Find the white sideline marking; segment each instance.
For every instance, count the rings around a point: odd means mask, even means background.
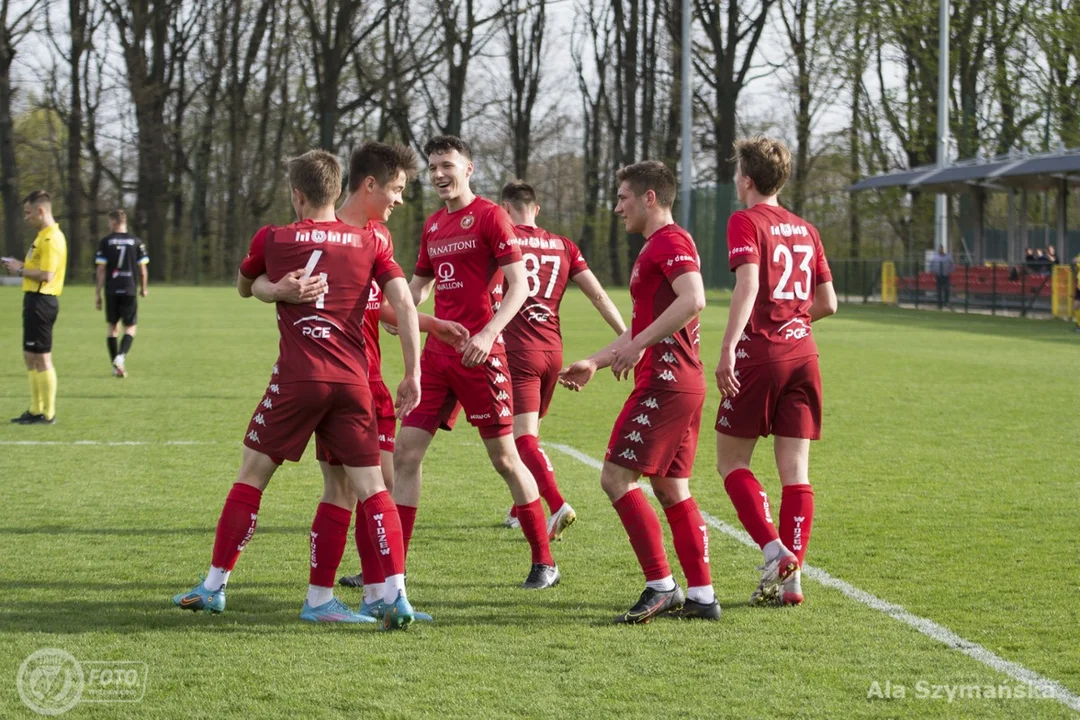
[[[152,445],[185,446],[207,445],[218,444],[213,441],[187,441],[183,440],[161,441],[100,441],[88,440],[66,441],[48,441],[19,440],[15,441],[0,441],[0,445],[31,446],[54,446],[58,445],[79,446],[147,446]]]
[[[915,615],[899,605],[885,601],[842,580],[817,567],[804,565],[803,572],[805,576],[833,589],[860,603],[885,614],[999,672],[1038,689],[1041,697],[1052,698],[1074,710],[1080,711],[1080,697],[1064,686],[1017,663],[1006,660],[981,645],[963,638],[947,628],[929,619]],[[748,534],[703,511],[701,516],[711,526],[746,546],[758,549],[757,545]],[[603,469],[602,462],[569,446],[557,443],[543,443],[548,447],[559,451],[597,470]],[[654,497],[651,487],[642,484],[643,492]]]

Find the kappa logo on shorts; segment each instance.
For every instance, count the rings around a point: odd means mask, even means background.
[[[490,362],[491,366],[495,368],[501,368],[502,364],[498,357],[491,357]]]
[[[750,354],[743,348],[739,348],[736,354],[736,358],[744,360],[750,358]]]
[[[653,397],[648,397],[640,404],[651,409],[659,409],[660,406],[657,400]]]
[[[665,352],[663,356],[661,357],[661,361],[667,363],[677,363],[677,359],[673,354],[669,352]]]
[[[272,375],[278,375],[279,373],[279,368],[277,364],[275,364],[272,369]]]
[[[501,391],[496,395],[496,400],[500,401],[504,401],[509,399],[509,395],[505,391]]]
[[[261,426],[266,426],[265,418],[262,413],[258,413],[253,417],[253,422]]]
[[[269,387],[269,392],[275,394],[280,394],[280,389],[278,384],[271,384]]]
[[[725,398],[721,406],[724,410],[732,411],[734,410],[733,406],[729,398]]]
[[[662,341],[663,343],[669,345],[673,345],[677,344],[677,341],[671,336],[667,336],[669,337],[665,337]]]
[[[253,429],[248,434],[246,438],[253,442],[261,444],[258,434]]]
[[[729,428],[731,427],[730,423],[727,418],[726,416],[721,416],[719,423],[722,427]]]
[[[643,444],[644,440],[638,431],[633,431],[623,438],[639,444]]]
[[[499,413],[499,417],[510,417],[511,413],[509,409],[505,407],[503,407],[501,411]]]
[[[750,339],[746,332],[745,331],[741,333],[740,342],[748,342]]]
[[[264,408],[268,409],[272,409],[273,405],[271,399],[268,397],[264,398],[264,399],[261,404]]]
[[[651,427],[651,422],[649,416],[643,413],[634,418],[632,420],[640,425]]]
[[[676,378],[674,374],[671,370],[664,370],[658,374],[658,379],[660,379],[669,382],[677,382]]]
[[[497,373],[494,379],[494,383],[501,384],[506,382],[506,377],[501,373]]]
[[[619,458],[627,459],[635,462],[639,461],[636,455],[631,449],[628,448],[618,455]]]

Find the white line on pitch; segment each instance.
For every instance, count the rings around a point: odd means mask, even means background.
[[[0,440],[0,445],[31,446],[148,446],[156,445],[175,446],[193,446],[218,444],[213,441],[190,441],[182,440],[160,441],[96,441],[92,440],[58,441],[17,440],[12,441]]]
[[[1043,676],[1017,663],[1006,660],[977,643],[964,639],[949,629],[929,619],[915,615],[899,605],[885,601],[842,580],[817,567],[803,565],[803,572],[805,576],[833,589],[862,604],[887,615],[999,672],[1038,689],[1042,697],[1050,697],[1076,711],[1080,711],[1080,697],[1059,683]],[[703,511],[701,516],[711,526],[748,547],[758,549],[757,545],[748,534]],[[602,462],[570,446],[556,443],[543,443],[548,447],[559,451],[597,470],[602,469]],[[643,489],[648,495],[653,495],[651,488],[643,484]]]

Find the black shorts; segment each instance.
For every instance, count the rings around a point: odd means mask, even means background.
[[[23,321],[23,348],[25,352],[40,354],[51,352],[53,327],[58,315],[59,304],[57,296],[28,292],[24,294]]]
[[[107,294],[105,298],[106,310],[106,320],[111,325],[115,324],[121,320],[127,328],[137,324],[137,297],[133,295],[117,295]]]

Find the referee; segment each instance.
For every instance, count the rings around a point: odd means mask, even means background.
[[[66,239],[53,216],[50,194],[43,190],[35,190],[24,199],[23,210],[24,222],[38,231],[26,257],[25,263],[13,258],[2,259],[8,272],[23,277],[23,340],[24,358],[29,377],[31,400],[30,408],[11,422],[28,425],[55,423],[56,374],[52,361],[52,333],[59,309],[58,298],[63,289],[67,259]]]
[[[124,210],[118,209],[108,213],[111,233],[101,240],[95,260],[96,268],[95,303],[97,310],[102,310],[102,289],[105,291],[105,307],[107,326],[107,343],[115,377],[126,378],[126,357],[131,348],[137,329],[137,311],[136,274],[142,298],[148,295],[148,279],[147,266],[149,259],[143,241],[127,232],[127,217]],[[124,337],[118,341],[120,321],[124,326]]]

